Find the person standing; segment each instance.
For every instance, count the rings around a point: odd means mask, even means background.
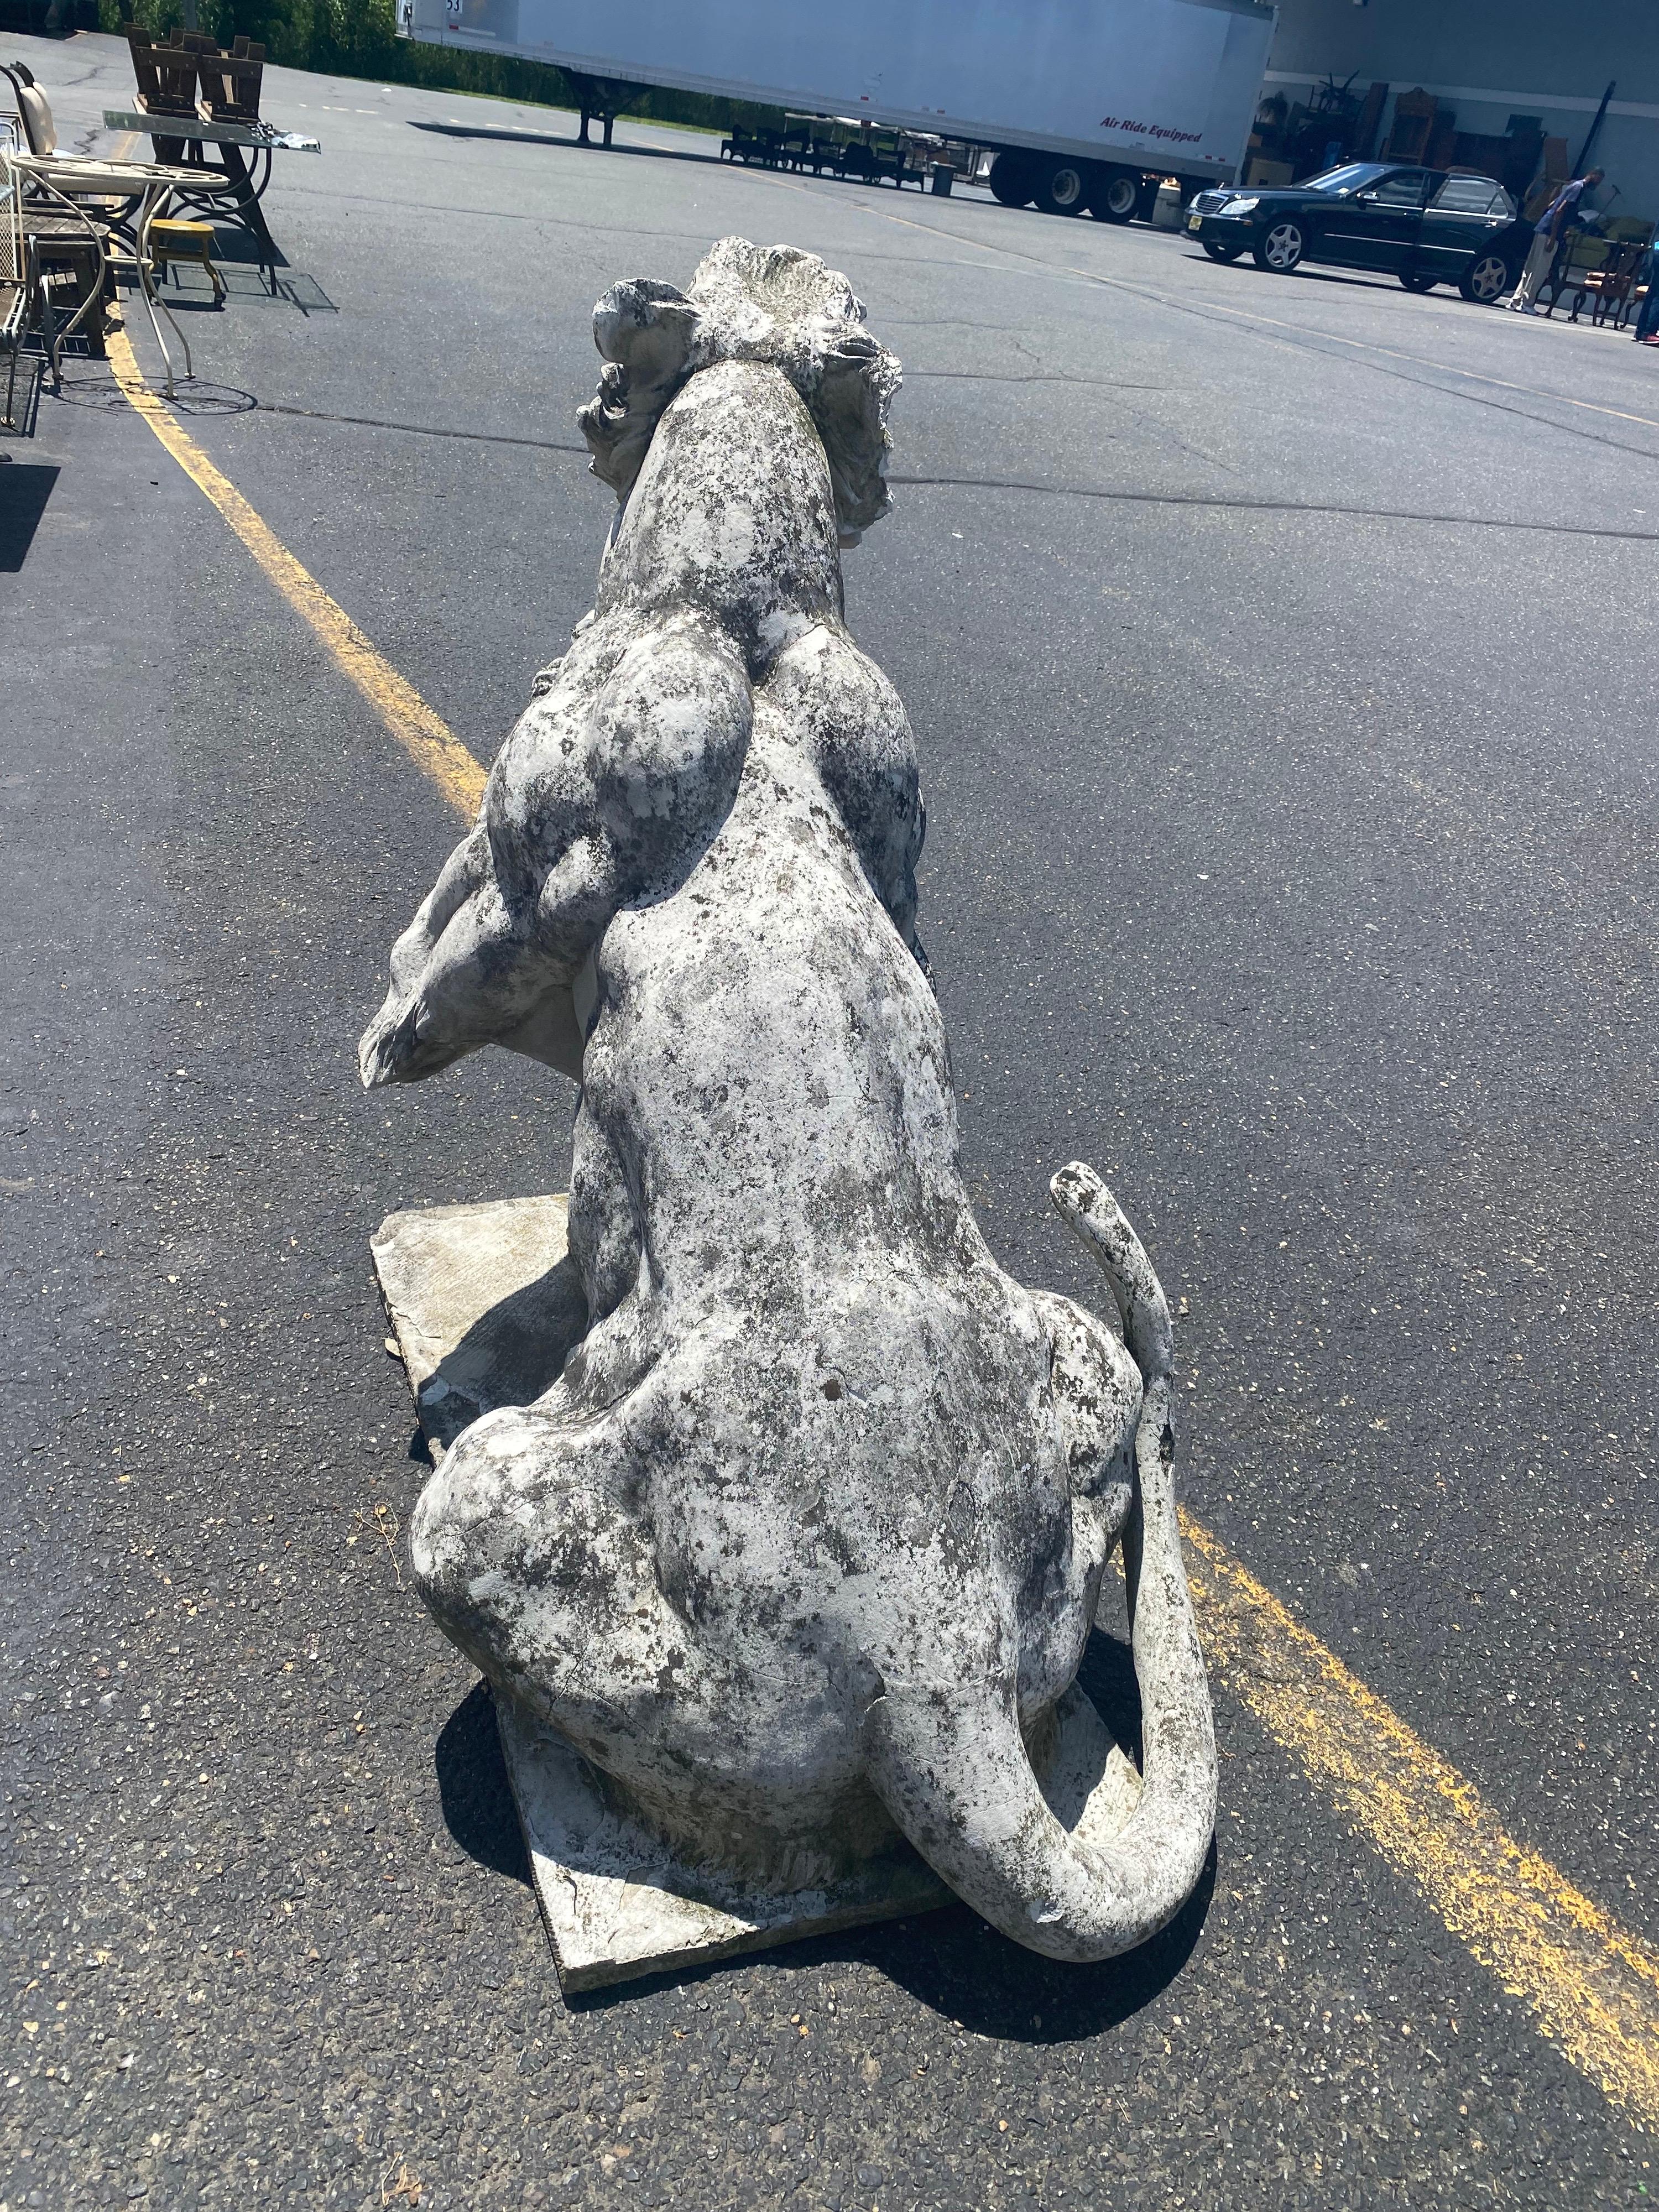
[[[1604,173],[1598,167],[1563,186],[1539,219],[1521,278],[1508,305],[1515,311],[1536,315],[1535,295],[1550,272],[1557,248],[1572,215],[1584,210],[1587,198],[1591,200]]]

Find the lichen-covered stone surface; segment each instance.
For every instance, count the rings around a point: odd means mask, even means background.
[[[838,548],[879,516],[895,362],[866,333],[849,286],[810,256],[724,240],[684,295],[644,281],[616,287],[595,312],[605,375],[582,427],[622,506],[602,562],[599,600],[501,752],[479,818],[393,952],[392,991],[362,1047],[366,1083],[417,1079],[489,1042],[532,1054],[580,1079],[568,1226],[587,1322],[556,1384],[532,1405],[489,1412],[461,1432],[422,1495],[410,1532],[414,1572],[440,1624],[505,1694],[571,1745],[678,1855],[780,1889],[836,1882],[905,1837],[959,1894],[1016,1940],[1060,1958],[1102,1958],[1139,1942],[1172,1917],[1199,1877],[1214,1814],[1215,1766],[1207,1693],[1182,1568],[1172,1483],[1169,1314],[1145,1251],[1097,1177],[1076,1163],[1054,1178],[1056,1206],[1099,1259],[1124,1340],[1066,1298],[1024,1290],[995,1265],[962,1187],[945,1036],[914,930],[922,811],[904,709],[843,627]],[[1143,1706],[1144,1787],[1119,1825],[1056,1813],[1040,1786],[1093,1617],[1103,1566],[1122,1540]]]

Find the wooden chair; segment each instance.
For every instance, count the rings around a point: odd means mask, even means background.
[[[1534,295],[1534,303],[1545,319],[1553,319],[1554,307],[1567,295],[1577,294],[1585,277],[1599,272],[1609,252],[1605,241],[1579,229],[1568,228],[1558,242],[1551,267]],[[1542,304],[1547,294],[1549,305]]]
[[[152,43],[146,31],[133,22],[124,26],[134,68],[139,105],[149,114],[195,118],[197,112],[198,56],[185,46]]]
[[[0,152],[0,345],[9,359],[4,426],[15,429],[16,358],[33,327],[40,331],[55,392],[61,388],[60,358],[63,343],[90,322],[94,350],[102,353],[102,308],[108,272],[104,228],[58,191],[42,192],[39,171],[52,157],[7,149]],[[49,107],[43,136],[55,148]],[[16,86],[15,64],[4,70]]]
[[[1569,320],[1577,323],[1587,299],[1593,301],[1592,327],[1601,327],[1610,310],[1621,310],[1614,327],[1620,327],[1647,254],[1646,243],[1625,241],[1610,245],[1598,266],[1582,269],[1572,281],[1573,297]]]
[[[805,173],[811,163],[812,143],[810,119],[790,117],[787,120],[786,128],[777,142],[779,163],[781,167]]]
[[[251,122],[258,120],[265,48],[239,36],[231,52],[227,53],[214,46],[197,58],[203,100],[211,120]]]
[[[212,224],[202,222],[161,218],[151,222],[148,234],[152,270],[160,277],[174,264],[184,260],[200,264],[208,275],[216,306],[223,306],[228,290],[211,254],[216,234]]]
[[[197,119],[197,56],[183,45],[153,44],[141,27],[131,22],[123,26],[129,45],[137,91],[137,107],[159,119],[169,115]],[[177,165],[185,159],[186,143],[184,140],[151,132],[153,150],[158,161]]]
[[[37,294],[36,307],[46,338],[56,387],[58,356],[64,341],[78,333],[94,359],[106,356],[106,301],[111,297],[109,230],[84,210],[56,210],[25,200],[22,214],[25,264]],[[67,295],[67,304],[60,318],[60,295]]]
[[[1409,162],[1423,162],[1438,111],[1439,100],[1419,87],[1397,95],[1390,133],[1382,154],[1383,160]]]
[[[721,157],[748,166],[755,164],[769,167],[776,167],[779,149],[778,134],[763,131],[750,133],[738,129],[722,143]]]

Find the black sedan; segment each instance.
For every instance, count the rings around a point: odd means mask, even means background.
[[[1195,196],[1185,216],[1185,229],[1217,261],[1234,262],[1248,249],[1260,269],[1289,274],[1306,260],[1393,274],[1410,290],[1425,293],[1439,283],[1455,283],[1465,300],[1492,305],[1513,284],[1524,261],[1532,232],[1502,186],[1487,177],[1380,163],[1348,163],[1288,189],[1210,189]]]

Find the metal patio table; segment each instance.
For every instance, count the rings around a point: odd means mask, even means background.
[[[259,200],[269,178],[270,158],[276,152],[321,153],[319,140],[305,133],[279,131],[264,121],[208,121],[194,114],[166,114],[137,107],[103,111],[106,129],[151,135],[158,160],[179,168],[216,167],[228,183],[204,186],[213,197],[203,212],[231,212],[251,234],[258,246],[261,267],[274,270],[278,252],[264,216]],[[257,183],[245,155],[249,152],[264,160]],[[217,162],[210,166],[202,150],[210,146],[217,151]],[[179,187],[179,197],[189,204],[189,187]]]

